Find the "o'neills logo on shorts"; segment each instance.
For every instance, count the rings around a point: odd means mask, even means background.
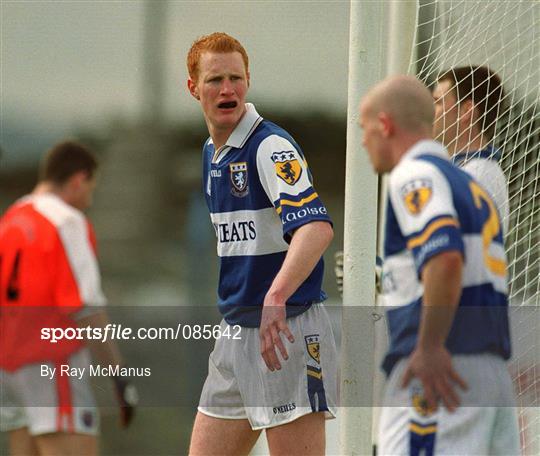
[[[293,401],[292,403],[279,406],[273,408],[274,415],[275,414],[279,414],[288,412],[296,409],[296,405]]]

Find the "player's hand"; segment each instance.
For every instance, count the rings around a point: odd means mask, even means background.
[[[344,270],[344,252],[340,250],[334,254],[334,270],[336,281],[337,289],[341,296],[343,296]],[[382,294],[382,272],[383,262],[382,257],[376,256],[375,272],[376,290],[378,294]]]
[[[427,406],[436,411],[439,399],[440,399],[449,412],[453,412],[460,404],[459,398],[455,388],[455,384],[459,385],[463,390],[467,390],[467,384],[454,369],[452,364],[451,355],[445,347],[435,347],[427,349],[422,349],[417,347],[410,356],[406,370],[402,378],[402,388],[407,387],[412,378],[415,377],[421,381]]]
[[[120,420],[122,428],[127,428],[133,420],[135,413],[135,408],[138,403],[138,393],[136,387],[126,379],[118,376],[113,378],[116,393],[120,409]]]
[[[288,327],[286,320],[286,307],[285,303],[280,304],[275,302],[267,295],[263,306],[260,330],[260,350],[264,361],[268,368],[272,371],[281,369],[281,365],[278,358],[275,348],[277,346],[284,360],[288,360],[288,354],[280,335],[281,331],[285,335],[290,342],[294,343],[294,338]]]

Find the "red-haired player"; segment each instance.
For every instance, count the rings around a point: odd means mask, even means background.
[[[320,302],[326,298],[321,286],[323,271],[322,255],[333,237],[332,226],[325,207],[312,185],[312,177],[300,147],[285,130],[261,117],[246,98],[250,82],[247,53],[239,41],[224,33],[214,33],[196,40],[188,54],[188,87],[192,96],[200,103],[210,135],[203,148],[203,178],[206,199],[217,237],[220,271],[218,307],[224,319],[221,326],[224,334],[239,335],[239,341],[226,336],[218,339],[210,356],[209,373],[202,392],[190,447],[191,455],[247,454],[264,428],[270,449],[273,454],[323,454],[325,447],[324,419],[336,413],[336,350],[329,318]]]

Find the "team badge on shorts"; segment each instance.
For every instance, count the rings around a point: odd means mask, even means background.
[[[326,394],[324,386],[320,352],[320,338],[319,334],[312,334],[304,337],[307,351],[306,364],[308,395],[311,407],[313,412],[328,411],[328,407],[326,398]]]
[[[320,364],[320,343],[318,333],[313,335],[305,336],[305,340],[308,354],[317,364]]]
[[[419,388],[414,388],[412,392],[412,405],[414,409],[420,416],[425,417],[433,414],[437,409],[433,407],[429,407],[421,389]]]
[[[413,215],[418,215],[430,201],[432,194],[432,182],[428,179],[416,179],[403,186],[400,192],[408,211]]]
[[[248,177],[247,162],[241,162],[237,163],[232,163],[229,165],[230,171],[230,177],[232,185],[231,193],[237,197],[245,197],[248,193]]]
[[[277,176],[281,178],[285,182],[290,185],[294,185],[300,178],[302,174],[302,167],[294,151],[288,151],[274,152],[271,157],[274,164]]]
[[[82,414],[82,418],[81,420],[85,427],[88,428],[92,428],[94,425],[95,420],[94,416],[94,412],[89,410],[84,410]]]

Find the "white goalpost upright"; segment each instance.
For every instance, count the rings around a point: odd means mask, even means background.
[[[414,44],[416,33],[417,15],[418,9],[416,0],[401,0],[388,3],[387,15],[388,19],[387,23],[388,37],[386,58],[384,72],[385,76],[407,73],[411,59],[415,54]],[[384,318],[379,320],[375,327],[375,335],[373,385],[373,403],[376,405],[380,403],[384,392],[385,376],[380,367],[380,363],[388,347],[388,336]],[[386,176],[380,176],[379,181],[377,241],[377,255],[382,258],[383,254],[384,230],[386,216],[387,182]],[[372,440],[376,448],[380,407],[374,406],[373,411]],[[377,314],[382,316],[384,309],[378,308]],[[376,306],[381,305],[376,298]]]
[[[383,375],[379,370],[379,364],[385,344],[386,333],[382,320],[368,318],[371,312],[360,310],[359,306],[376,306],[375,281],[375,260],[377,254],[381,254],[385,188],[371,169],[367,156],[360,143],[360,131],[358,125],[358,105],[361,98],[371,86],[389,74],[405,73],[408,67],[414,40],[416,19],[416,0],[407,0],[396,2],[360,2],[352,0],[350,18],[349,72],[345,209],[343,314],[341,360],[341,405],[340,442],[341,454],[372,454],[379,409],[373,407],[382,393]]]
[[[363,94],[384,75],[380,64],[385,58],[384,34],[385,22],[385,6],[383,2],[365,2],[351,1],[350,20],[348,98],[347,139],[345,192],[344,275],[340,391],[340,454],[372,454],[372,420],[374,327],[369,310],[375,303],[375,269],[377,226],[377,177],[372,171],[367,155],[361,146],[361,134],[358,124],[358,104]]]

